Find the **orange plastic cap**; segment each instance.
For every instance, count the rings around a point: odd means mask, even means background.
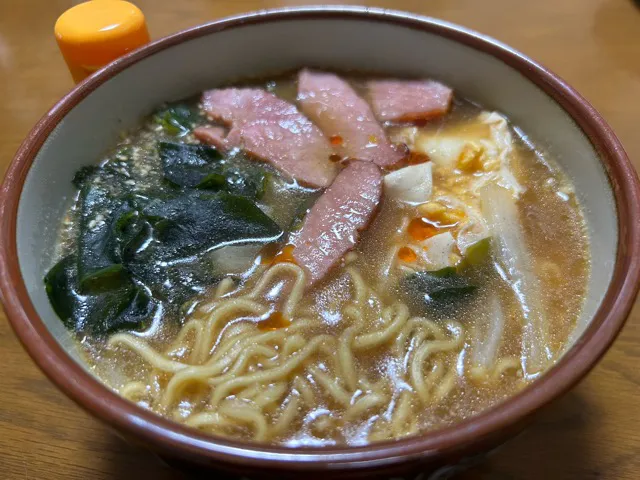
[[[134,5],[128,2],[116,0],[93,0],[75,6],[68,10],[60,16],[55,25],[55,35],[60,49],[75,81],[78,82],[90,74],[119,57],[149,42],[149,35],[143,13]]]

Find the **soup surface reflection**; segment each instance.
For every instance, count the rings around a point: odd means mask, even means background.
[[[585,221],[572,186],[557,164],[500,113],[487,111],[434,81],[374,79],[304,70],[293,75],[204,92],[199,98],[164,106],[126,136],[96,165],[82,168],[72,180],[79,191],[62,223],[55,263],[44,280],[53,307],[67,327],[74,332],[92,369],[105,383],[127,399],[168,418],[212,434],[289,446],[361,445],[445,427],[491,407],[527,386],[561,356],[583,307],[590,257]]]

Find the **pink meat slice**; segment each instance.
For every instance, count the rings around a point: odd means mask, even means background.
[[[226,152],[229,148],[226,139],[226,133],[224,128],[210,125],[205,126],[201,126],[194,129],[193,133],[196,138],[202,142],[213,146],[221,152]]]
[[[393,80],[380,80],[367,82],[367,97],[378,120],[383,121],[396,121],[407,122],[425,120],[443,115],[449,110],[453,95],[452,89],[440,83],[430,80],[407,81]]]
[[[382,175],[379,168],[372,162],[352,161],[336,178],[331,186],[320,196],[307,215],[298,236],[292,241],[295,246],[293,253],[296,263],[306,270],[308,277],[307,283],[311,285],[324,277],[341,258],[356,245],[360,232],[367,227],[375,214],[382,195]]]
[[[221,144],[230,149],[240,147],[256,158],[270,163],[276,168],[305,185],[324,188],[331,184],[337,173],[337,167],[329,158],[332,153],[331,145],[318,127],[297,110],[295,106],[264,90],[249,88],[230,88],[212,90],[204,92],[202,102],[205,111],[211,119],[221,122],[231,128]],[[214,145],[220,144],[219,132],[208,131],[205,136],[201,129],[199,138]]]
[[[399,162],[404,156],[404,152],[395,149],[388,140],[382,127],[376,119],[370,107],[365,100],[360,97],[346,81],[334,74],[305,70],[301,70],[298,79],[298,100],[304,113],[329,137],[342,137],[342,144],[336,147],[336,151],[344,157],[366,161],[371,161],[382,167],[389,167]]]

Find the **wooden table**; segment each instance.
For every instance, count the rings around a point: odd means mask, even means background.
[[[448,20],[496,37],[551,68],[586,96],[613,126],[636,165],[640,168],[640,10],[632,0],[407,0],[375,0],[362,3],[372,6],[402,9]],[[629,322],[613,348],[585,382],[539,417],[537,424],[502,449],[480,467],[462,476],[467,479],[640,479],[640,309],[637,303]],[[133,448],[81,410],[53,387],[22,350],[4,317],[0,321],[0,479],[181,479],[147,452]],[[27,131],[57,99],[73,86],[54,40],[53,26],[57,16],[76,2],[57,0],[1,0],[0,5],[0,167],[4,171]],[[309,2],[290,0],[194,0],[184,1],[137,0],[146,15],[151,33],[155,38],[220,17],[261,8],[301,5]]]

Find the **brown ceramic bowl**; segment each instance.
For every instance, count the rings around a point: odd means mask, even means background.
[[[258,12],[207,24],[161,39],[115,62],[76,87],[39,121],[20,148],[9,169],[0,193],[0,285],[4,307],[19,339],[46,375],[79,405],[115,429],[171,460],[253,476],[298,477],[303,473],[311,477],[399,476],[444,468],[491,449],[520,430],[538,410],[570,389],[597,363],[621,329],[637,294],[640,271],[640,193],[638,180],[626,154],[608,125],[587,101],[554,74],[509,47],[471,31],[433,19],[373,9],[320,7]],[[49,265],[59,221],[73,191],[69,180],[79,166],[96,160],[115,140],[120,131],[132,126],[156,106],[238,78],[288,70],[303,66],[371,71],[404,76],[432,76],[450,84],[463,95],[502,112],[556,158],[574,182],[586,214],[593,251],[593,267],[583,314],[565,354],[551,370],[510,400],[452,427],[395,441],[354,448],[290,448],[266,446],[209,436],[159,417],[123,399],[100,383],[79,359],[74,344],[49,305],[41,279]]]

